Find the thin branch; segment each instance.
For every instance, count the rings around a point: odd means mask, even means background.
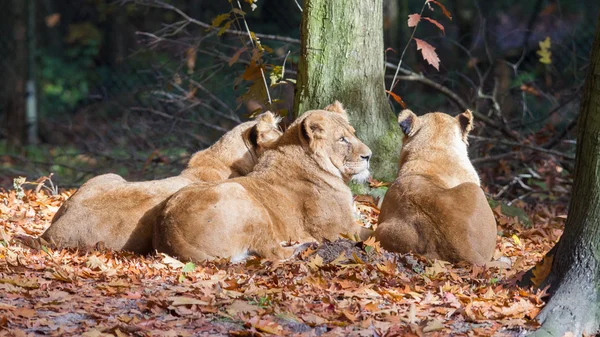
[[[545,144],[541,146],[546,149],[550,149],[557,145],[577,124],[578,119],[576,116],[567,126],[563,131],[556,135]]]
[[[451,90],[443,85],[425,77],[424,75],[415,73],[404,68],[397,68],[395,64],[387,62],[385,64],[387,68],[394,69],[406,75],[403,79],[412,81],[416,81],[431,87],[445,95],[459,106],[460,110],[472,110],[473,115],[478,119],[487,124],[501,131],[505,136],[518,141],[518,137],[504,125],[498,123],[494,120],[479,112],[473,109],[461,98]]]
[[[272,103],[271,97],[268,84],[267,85],[266,77],[264,73],[264,68],[260,67],[261,76],[264,84],[267,95],[269,105],[273,104]],[[249,38],[253,48],[256,48],[255,42],[252,37],[252,35],[244,15],[243,17],[242,15],[242,19]],[[239,0],[237,0],[237,3],[240,10],[242,10],[241,4],[240,4]],[[259,46],[260,48],[260,42],[256,42]]]
[[[300,11],[301,12],[303,12],[303,10],[301,6],[298,1],[299,0],[294,0]]]
[[[509,152],[496,155],[477,158],[472,159],[471,162],[474,165],[478,165],[483,164],[489,162],[496,162],[502,159],[507,159],[505,158],[513,157],[521,152],[515,151],[511,151],[513,152]]]
[[[394,88],[397,83],[396,82],[397,76],[402,64],[403,58],[410,44],[414,37],[416,30],[419,25],[419,22],[417,22],[408,41],[407,42],[401,55],[396,70],[387,96],[389,98]],[[428,2],[426,1],[425,0],[422,8],[418,16],[422,16],[423,13],[425,8],[426,7]]]
[[[497,143],[509,146],[519,147],[524,148],[543,153],[554,155],[568,159],[574,160],[576,156],[549,149],[546,149],[542,147],[516,142],[500,139],[496,139],[484,137],[479,136],[469,135],[469,139],[472,139],[481,141],[485,141],[491,143]]]
[[[172,5],[156,0],[121,0],[121,4],[129,3],[133,2],[139,4],[157,8],[161,8],[171,10],[175,12],[189,22],[204,28],[219,31],[219,28],[214,27],[207,23],[192,18],[176,7]],[[260,39],[278,41],[289,43],[300,44],[301,41],[298,39],[282,36],[266,34],[255,33],[254,35]],[[222,33],[233,35],[247,35],[247,32],[242,31],[238,30],[228,29]]]
[[[149,112],[162,117],[173,120],[188,123],[205,126],[216,130],[224,133],[230,130],[216,125],[211,124],[202,120],[198,121],[176,117],[166,113],[154,109],[148,108],[132,107],[131,110],[134,111],[138,111]]]

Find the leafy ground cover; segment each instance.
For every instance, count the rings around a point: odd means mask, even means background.
[[[100,249],[85,251],[72,249],[52,250],[42,246],[34,239],[47,228],[54,213],[73,191],[53,195],[43,190],[17,190],[0,191],[0,335],[21,336],[41,335],[118,336],[258,336],[275,335],[304,336],[515,336],[537,326],[532,319],[544,304],[545,291],[518,287],[517,283],[525,271],[537,264],[561,235],[566,212],[562,205],[550,207],[541,204],[531,208],[531,224],[525,224],[519,216],[507,216],[501,205],[495,206],[499,232],[495,256],[501,262],[495,267],[456,265],[411,255],[385,253],[374,240],[361,243],[345,238],[310,248],[292,262],[252,259],[242,264],[232,264],[225,260],[200,264],[184,263],[163,254],[142,256]],[[378,211],[371,196],[356,197],[357,207],[364,221],[375,223]],[[542,279],[547,268],[540,262],[533,279]]]

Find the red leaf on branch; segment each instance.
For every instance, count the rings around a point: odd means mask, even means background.
[[[439,28],[443,33],[445,36],[445,30],[444,26],[437,21],[433,19],[427,17],[423,17],[423,19],[428,21],[430,22]]]
[[[386,90],[386,94],[387,92],[396,102],[400,104],[403,109],[406,109],[407,107],[406,103],[404,102],[400,96],[388,90]]]
[[[230,66],[231,66],[238,60],[242,53],[246,51],[247,49],[247,47],[246,47],[239,49],[231,58],[228,63],[229,65]]]
[[[421,18],[420,14],[411,14],[409,15],[408,16],[408,27],[415,27],[419,22]]]
[[[439,71],[439,66],[440,60],[436,52],[435,51],[435,47],[420,39],[414,38],[415,41],[417,45],[417,50],[421,50],[422,55],[425,60],[431,65]]]
[[[439,6],[442,10],[443,14],[451,20],[452,20],[452,16],[450,12],[446,9],[444,5],[443,5],[439,2],[435,0],[427,0],[428,3],[432,2],[433,3]]]

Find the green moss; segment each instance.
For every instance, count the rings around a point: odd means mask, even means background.
[[[368,183],[362,183],[352,182],[352,181],[348,184],[350,188],[353,195],[364,195],[369,194],[370,189],[368,185]]]
[[[371,149],[373,152],[373,157],[372,170],[374,178],[381,181],[393,181],[396,176],[398,168],[397,166],[402,142],[402,140],[399,134],[396,130],[390,130],[383,136],[378,138],[372,146],[371,144]]]

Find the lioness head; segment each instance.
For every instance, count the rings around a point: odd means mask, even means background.
[[[431,144],[444,146],[458,144],[468,145],[468,135],[473,127],[473,116],[470,109],[454,117],[447,114],[438,112],[430,113],[418,117],[410,110],[406,109],[401,112],[398,117],[398,122],[401,129],[404,134],[403,147],[407,146],[414,142],[425,142]]]
[[[187,168],[201,167],[206,166],[207,157],[216,158],[230,166],[235,176],[242,176],[251,172],[263,152],[275,144],[282,134],[279,128],[280,117],[276,116],[271,112],[267,111],[257,116],[254,120],[242,123],[223,135],[218,141],[209,148],[199,152],[191,158]]]
[[[315,110],[304,113],[294,124],[299,125],[300,138],[304,144],[314,156],[321,168],[347,181],[351,180],[364,181],[369,177],[369,161],[372,155],[371,150],[355,136],[355,129],[349,124],[347,114],[340,102],[336,101],[322,110]]]

